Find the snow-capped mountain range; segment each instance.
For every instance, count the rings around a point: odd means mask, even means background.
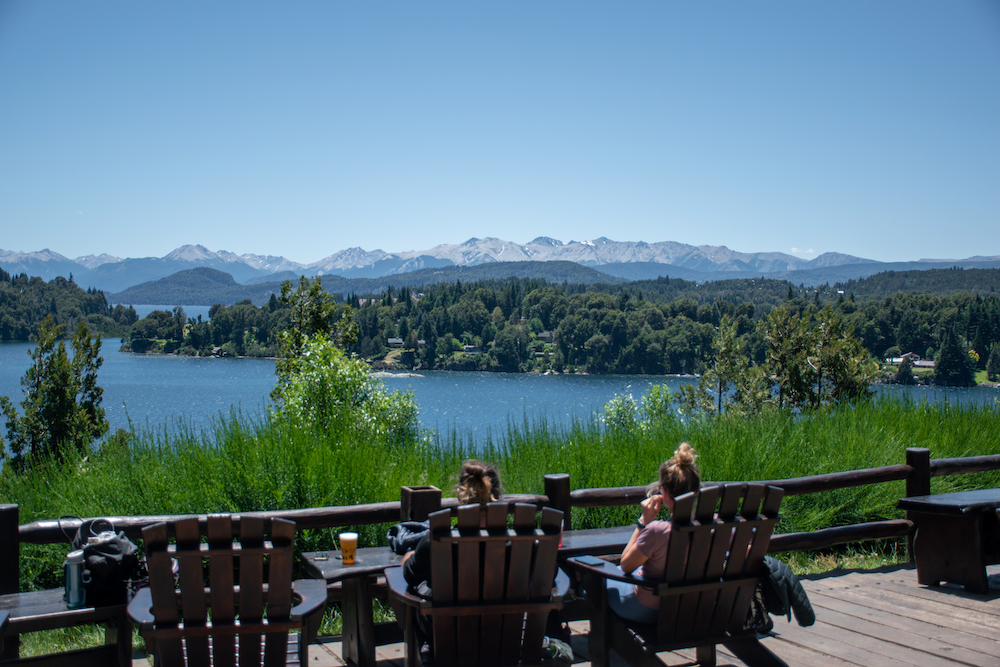
[[[861,274],[901,267],[838,253],[825,253],[809,261],[781,252],[743,253],[721,246],[695,246],[673,242],[616,241],[603,237],[589,241],[562,241],[542,236],[524,244],[489,237],[471,239],[459,244],[442,244],[427,250],[389,253],[380,249],[368,251],[358,247],[341,250],[309,265],[278,256],[234,253],[223,250],[213,252],[200,245],[183,245],[162,258],[118,258],[106,254],[82,256],[72,260],[47,249],[36,252],[0,251],[0,267],[11,273],[25,273],[47,279],[72,273],[77,284],[117,292],[137,284],[165,277],[178,271],[205,266],[231,273],[237,282],[261,282],[271,275],[291,273],[310,276],[331,274],[351,278],[373,278],[429,268],[503,262],[545,261],[572,261],[618,277],[645,278],[663,275],[701,281],[732,277],[770,275],[780,277],[834,267],[872,267]],[[976,265],[1000,264],[1000,256],[949,260],[925,260],[903,263],[908,268],[929,268],[939,264]]]

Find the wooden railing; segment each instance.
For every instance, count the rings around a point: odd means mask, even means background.
[[[907,448],[905,464],[779,480],[768,480],[767,483],[783,487],[786,495],[801,495],[893,481],[906,480],[906,496],[930,495],[930,477],[1000,470],[1000,455],[931,460],[927,448]],[[440,499],[440,492],[432,487],[404,487],[401,500],[350,506],[271,511],[254,514],[293,520],[301,530],[395,522],[426,514],[427,503],[448,507],[458,502],[453,498]],[[44,520],[18,525],[18,505],[0,505],[0,594],[17,592],[19,584],[19,544],[44,544],[66,542],[66,532],[75,533],[79,520]],[[545,475],[545,494],[511,494],[504,497],[507,502],[526,502],[554,507],[563,511],[569,526],[573,508],[617,507],[637,504],[646,496],[646,486],[637,486],[572,490],[569,474]],[[914,523],[909,518],[849,525],[798,533],[776,534],[771,541],[771,552],[823,549],[838,544],[906,536],[912,537]],[[107,517],[132,539],[140,537],[143,526],[161,521],[178,519],[188,515]]]

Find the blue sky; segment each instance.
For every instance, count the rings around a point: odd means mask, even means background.
[[[161,256],[186,243],[312,262],[349,246],[404,252],[488,235],[523,243],[535,238],[671,241],[812,256],[835,251],[885,261],[1000,255],[1000,2],[984,1],[690,2],[250,2],[3,0],[0,4],[0,249],[29,251],[47,248],[70,257],[106,252],[123,257]]]

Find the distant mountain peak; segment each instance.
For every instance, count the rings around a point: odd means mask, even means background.
[[[111,264],[123,261],[122,258],[116,257],[105,253],[98,256],[92,255],[81,256],[76,258],[75,261],[88,269],[92,270],[104,264]]]
[[[202,245],[183,245],[162,258],[166,260],[181,261],[201,261],[205,260],[218,259],[218,254],[210,251]]]
[[[544,236],[540,236],[530,241],[529,241],[527,245],[541,245],[551,247],[558,247],[564,245],[563,242],[553,238]]]

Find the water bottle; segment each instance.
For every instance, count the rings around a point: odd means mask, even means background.
[[[65,588],[64,599],[69,609],[75,609],[85,606],[86,593],[84,589],[84,558],[83,549],[69,552],[64,564],[65,578]]]

